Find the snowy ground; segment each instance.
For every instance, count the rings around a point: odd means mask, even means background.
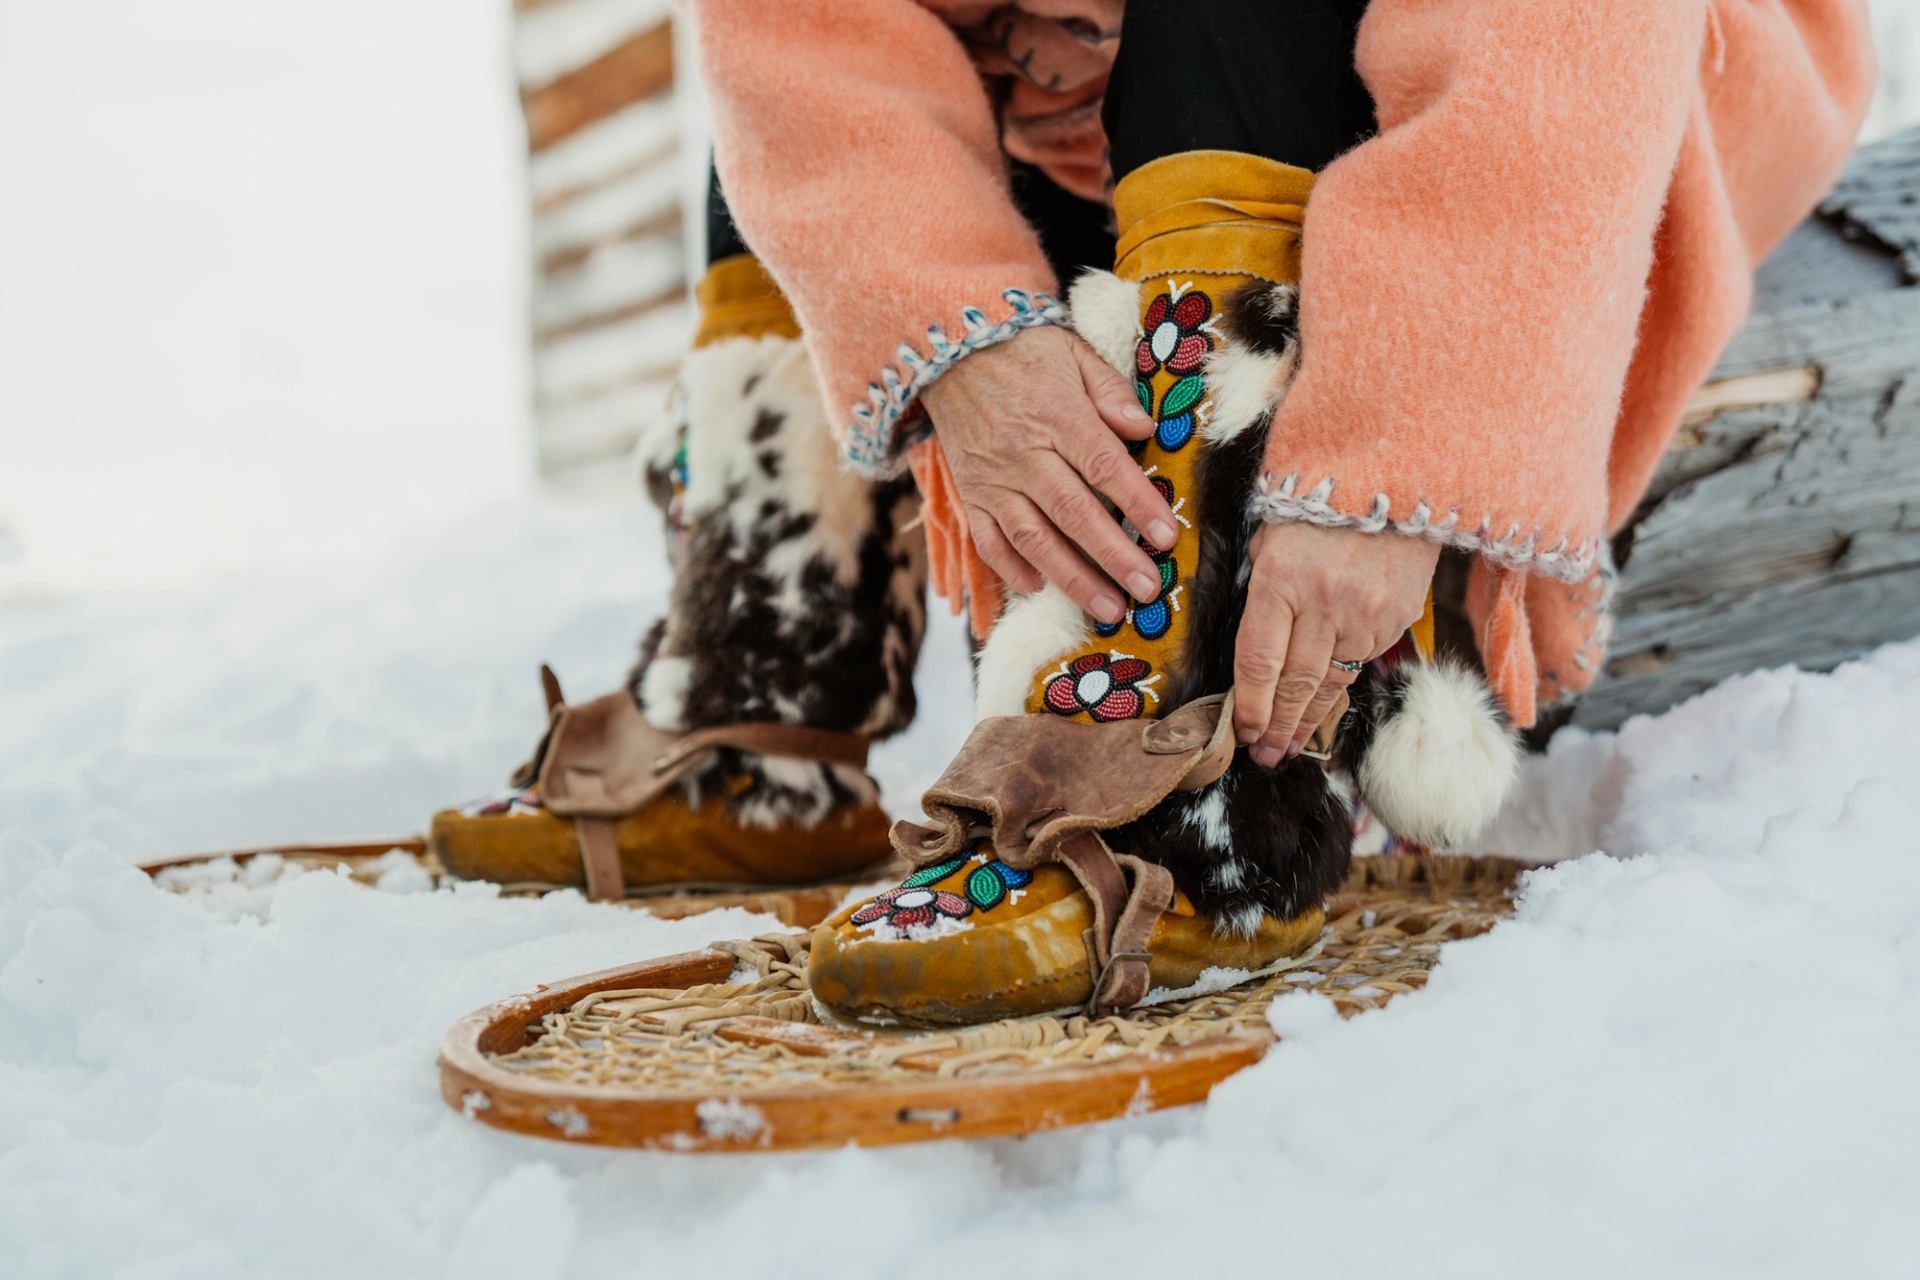
[[[948,1276],[1006,1254],[1023,1274],[1189,1274],[1230,1267],[1391,1275],[1910,1275],[1920,1050],[1920,786],[1920,645],[1897,646],[1830,676],[1755,674],[1615,737],[1562,738],[1502,838],[1514,853],[1610,852],[1536,873],[1516,921],[1452,950],[1426,993],[1345,1025],[1308,996],[1278,1007],[1285,1045],[1197,1110],[1033,1139],[787,1157],[687,1158],[566,1148],[483,1129],[446,1109],[435,1092],[434,1047],[441,1029],[466,1010],[529,984],[765,927],[740,912],[665,924],[576,897],[500,902],[484,891],[381,894],[310,874],[255,903],[165,895],[125,864],[161,847],[414,826],[434,803],[486,788],[524,747],[538,717],[532,665],[547,657],[581,690],[613,680],[659,588],[650,523],[633,507],[504,505],[400,555],[291,579],[262,571],[149,598],[83,593],[0,620],[0,1272],[9,1276],[729,1274]],[[883,757],[895,805],[905,802],[952,744],[930,726]],[[965,691],[924,676],[931,708],[953,713]],[[542,571],[560,546],[590,553],[568,573]]]

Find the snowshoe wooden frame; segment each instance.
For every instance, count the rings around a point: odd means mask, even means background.
[[[547,984],[474,1012],[449,1029],[440,1046],[440,1087],[445,1101],[471,1118],[508,1131],[579,1143],[676,1151],[754,1151],[1022,1134],[1202,1101],[1217,1082],[1260,1059],[1275,1040],[1263,1016],[1267,1002],[1287,990],[1319,990],[1350,1016],[1422,986],[1444,942],[1484,932],[1509,910],[1521,863],[1495,857],[1388,855],[1364,859],[1329,908],[1330,927],[1320,953],[1245,986],[1097,1019],[1069,1013],[957,1032],[891,1032],[823,1025],[804,990],[804,938],[773,937],[730,943]],[[773,1017],[757,1016],[730,993],[766,986],[769,973],[786,978]],[[690,1065],[667,1085],[637,1084],[607,1054],[640,1064]],[[731,1063],[753,1054],[762,1084],[734,1087],[741,1075],[701,1075],[709,1062]],[[1057,1052],[1075,1038],[1093,1050],[1076,1061]],[[976,1032],[998,1045],[983,1052],[955,1039]],[[889,1056],[885,1070],[867,1070],[860,1061],[876,1049]],[[1199,1011],[1203,1022],[1184,1024],[1185,1040],[1161,1033]]]
[[[718,909],[734,908],[770,914],[791,928],[810,928],[831,915],[864,880],[797,886],[777,886],[748,890],[678,890],[630,896],[613,903],[645,910],[662,919],[678,919]],[[163,855],[136,864],[151,877],[163,883],[168,871],[204,865],[226,858],[240,865],[264,855],[278,855],[314,868],[341,867],[360,880],[366,865],[397,849],[417,860],[437,882],[446,875],[433,859],[424,835],[303,842]],[[533,896],[562,887],[560,885],[503,885],[503,896]],[[897,868],[880,868],[871,879],[879,881],[894,873]]]

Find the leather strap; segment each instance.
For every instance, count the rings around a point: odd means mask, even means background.
[[[1112,830],[1142,816],[1174,790],[1202,788],[1221,777],[1233,759],[1232,694],[1197,699],[1152,722],[1125,721],[1091,725],[1044,715],[997,716],[981,720],[938,780],[922,796],[928,823],[899,820],[891,831],[894,848],[917,866],[940,861],[971,845],[983,829],[990,835],[996,855],[1013,867],[1030,867],[1052,860],[1057,845],[1080,830]]]
[[[1085,934],[1093,983],[1088,1008],[1091,1017],[1136,1005],[1148,993],[1150,982],[1148,941],[1153,925],[1172,903],[1173,880],[1167,868],[1129,855],[1115,855],[1097,832],[1086,831],[1071,838],[1059,847],[1055,856],[1077,877],[1093,904],[1094,922]]]
[[[680,732],[664,730],[647,722],[628,691],[622,690],[579,704],[567,704],[555,673],[543,665],[540,675],[549,724],[531,759],[512,774],[514,786],[539,786],[546,808],[558,817],[574,819],[590,899],[614,902],[624,897],[625,885],[615,835],[616,820],[643,808],[696,768],[716,749],[732,748],[764,755],[804,759],[865,769],[870,741],[863,735],[769,722],[743,722]]]
[[[616,841],[613,820],[602,817],[581,816],[573,819],[581,850],[587,897],[594,901],[617,902],[625,898],[625,881]]]
[[[865,769],[870,743],[863,735],[769,722],[738,722],[690,731],[677,739],[673,746],[654,761],[655,772],[665,772],[692,756],[720,747],[730,747],[762,754],[839,764]]]
[[[1351,705],[1349,694],[1343,689],[1323,720],[1316,728],[1301,753],[1326,765],[1332,762],[1340,727]]]

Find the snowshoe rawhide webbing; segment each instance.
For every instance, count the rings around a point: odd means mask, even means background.
[[[535,787],[549,812],[572,821],[579,841],[588,898],[617,901],[626,895],[625,880],[615,830],[616,820],[642,809],[710,760],[715,750],[728,747],[768,756],[810,760],[865,768],[869,742],[860,735],[768,722],[741,722],[676,733],[648,724],[629,693],[619,690],[577,705],[566,704],[553,671],[542,666],[541,677],[549,714],[549,727],[529,761],[518,767],[510,781],[515,787]]]

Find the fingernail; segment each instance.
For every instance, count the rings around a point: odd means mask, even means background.
[[[1144,423],[1151,422],[1151,418],[1145,408],[1136,401],[1126,401],[1122,410],[1124,416],[1133,421]]]
[[[1177,533],[1171,524],[1162,520],[1154,520],[1148,528],[1148,534],[1155,545],[1164,549],[1172,546],[1177,538]]]
[[[1285,755],[1288,760],[1297,757],[1300,753],[1304,746],[1304,741],[1297,739],[1290,743],[1286,751]]]
[[[1151,601],[1160,591],[1160,581],[1157,576],[1144,573],[1135,573],[1129,577],[1129,587],[1136,601],[1142,602]]]
[[[1124,607],[1118,598],[1110,594],[1100,594],[1091,601],[1091,611],[1104,622],[1117,623],[1124,618]]]
[[[1251,749],[1250,756],[1254,763],[1263,768],[1271,768],[1278,764],[1281,758],[1281,754],[1279,750],[1268,745],[1260,745]]]
[[[1236,730],[1237,739],[1241,745],[1249,745],[1257,741],[1260,735],[1259,728],[1251,726],[1238,726]]]

